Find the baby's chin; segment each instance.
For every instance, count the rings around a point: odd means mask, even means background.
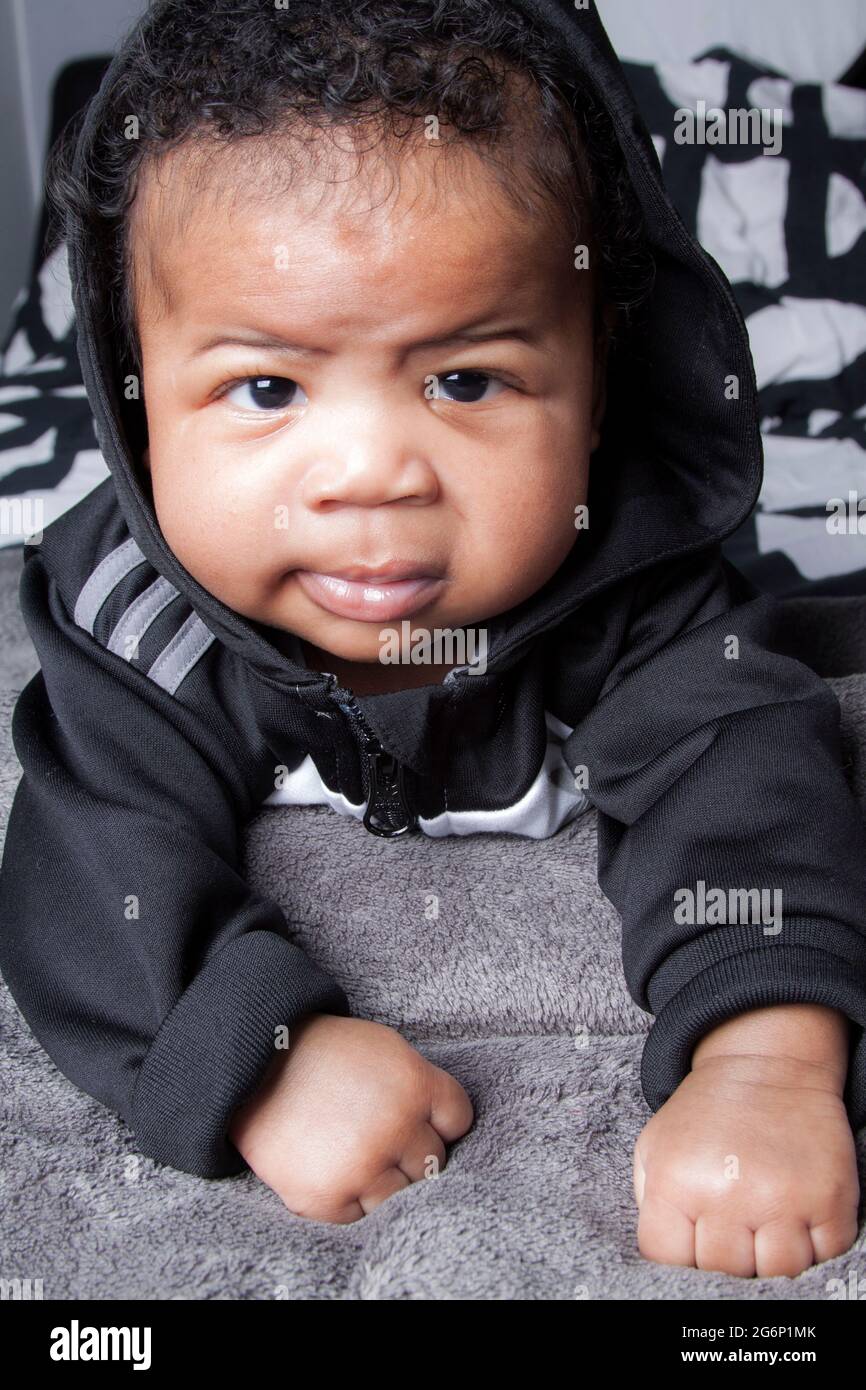
[[[296,655],[299,648],[303,651],[308,664],[319,670],[335,670],[334,663],[342,663],[365,668],[402,666],[404,670],[408,667],[430,666],[443,663],[432,660],[436,652],[420,650],[426,644],[430,643],[434,633],[414,622],[408,627],[409,620],[404,620],[407,624],[407,641],[402,639],[399,624],[379,625],[366,624],[372,631],[344,637],[318,632],[314,635],[285,630],[274,630],[274,640],[281,651],[288,655]],[[417,659],[412,661],[413,646],[418,654]],[[397,636],[387,635],[391,629],[396,630]]]
[[[448,671],[466,663],[467,657],[464,648],[453,650],[444,639],[437,648],[435,629],[419,625],[415,619],[406,621],[407,640],[384,637],[386,626],[366,625],[374,630],[339,637],[318,629],[314,632],[257,624],[262,632],[283,655],[316,671],[334,673],[343,684],[362,690],[395,689],[441,683]],[[400,632],[399,625],[391,624],[387,627]]]

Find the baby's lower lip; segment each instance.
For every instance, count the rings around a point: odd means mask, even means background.
[[[357,581],[297,569],[296,575],[305,593],[322,608],[335,615],[366,621],[389,621],[407,616],[433,601],[440,593],[446,582],[444,578],[431,576],[409,579],[373,582],[369,580]]]

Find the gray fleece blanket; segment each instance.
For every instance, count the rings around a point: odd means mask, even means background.
[[[469,838],[382,840],[322,806],[261,810],[245,836],[246,869],[255,887],[277,899],[297,927],[297,941],[341,981],[357,1015],[390,1024],[464,1085],[475,1106],[475,1125],[453,1146],[440,1177],[415,1183],[354,1224],[339,1226],[295,1217],[252,1172],[217,1181],[189,1176],[141,1157],[124,1122],[68,1082],[38,1045],[3,985],[0,989],[2,1093],[0,1275],[41,1281],[44,1299],[278,1299],[825,1299],[852,1268],[866,1281],[866,1232],[849,1253],[790,1278],[751,1280],[648,1262],[637,1250],[631,1151],[650,1114],[639,1084],[640,1056],[651,1019],[629,999],[621,967],[618,916],[596,886],[596,812],[591,811],[546,842],[483,833]],[[783,604],[790,646],[827,678],[842,705],[848,773],[859,797],[866,801],[866,673],[866,600],[805,598]],[[20,770],[8,737],[14,698],[38,665],[16,606],[20,551],[0,554],[0,827],[4,827]],[[866,1188],[866,1130],[857,1135],[861,1187]]]

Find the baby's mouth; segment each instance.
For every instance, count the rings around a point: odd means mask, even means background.
[[[368,576],[357,579],[297,569],[295,573],[303,590],[318,606],[335,615],[363,621],[378,622],[394,620],[410,615],[438,598],[447,582],[443,576],[416,573],[399,578]]]

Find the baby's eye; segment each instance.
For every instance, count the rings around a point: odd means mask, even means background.
[[[302,404],[296,397],[296,392],[303,390],[295,380],[279,377],[260,376],[244,378],[230,385],[222,394],[231,401],[234,392],[248,392],[247,398],[235,397],[233,403],[256,412],[277,411]],[[462,369],[438,377],[438,394],[456,403],[474,403],[484,398],[485,392],[490,385],[504,389],[506,384],[490,374],[475,370]]]
[[[297,382],[286,378],[266,376],[259,376],[244,379],[235,383],[223,393],[227,399],[231,399],[233,392],[249,391],[249,396],[246,401],[236,399],[233,403],[254,410],[281,410],[290,405],[297,405],[301,403],[292,398],[294,392],[301,390]]]
[[[445,391],[452,393],[447,398],[460,403],[475,403],[482,397],[485,383],[495,385],[504,388],[506,384],[497,378],[481,371],[465,369],[456,371],[438,377],[438,391],[441,395]],[[452,379],[456,377],[470,380],[456,383]]]

